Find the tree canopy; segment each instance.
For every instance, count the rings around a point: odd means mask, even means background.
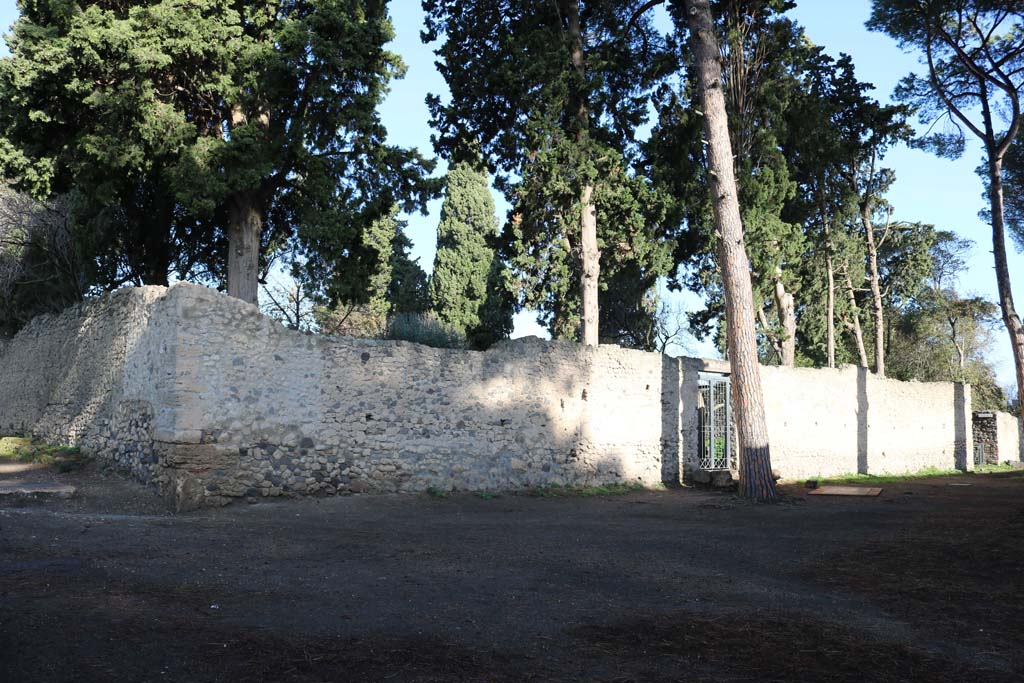
[[[427,42],[437,42],[438,67],[452,92],[449,102],[437,96],[429,97],[438,152],[454,161],[480,154],[514,208],[503,232],[503,254],[510,267],[519,306],[539,310],[540,320],[556,338],[588,338],[588,343],[618,338],[628,317],[623,311],[641,311],[650,289],[631,285],[621,290],[615,272],[628,270],[651,283],[666,272],[668,247],[661,233],[662,197],[634,170],[635,131],[645,121],[648,91],[670,65],[663,43],[647,17],[640,17],[626,30],[633,8],[606,0],[582,3],[575,0],[511,2],[504,0],[425,0]],[[607,310],[603,315],[596,303],[598,290]]]
[[[983,174],[989,206],[985,213],[992,226],[992,246],[1001,313],[1010,341],[1016,374],[1018,396],[1024,393],[1024,327],[1015,306],[1005,244],[1006,218],[1003,165],[1008,152],[1014,146],[1022,125],[1021,94],[1024,89],[1024,8],[1015,0],[874,0],[868,27],[891,35],[903,48],[920,52],[926,75],[908,74],[895,91],[896,97],[914,105],[923,124],[933,124],[946,118],[954,127],[947,131],[930,127],[917,140],[917,144],[942,156],[958,157],[963,153],[966,134],[972,134],[982,143],[984,150]],[[1014,216],[1011,201],[1010,220]]]
[[[112,251],[122,252],[120,280],[165,284],[169,273],[183,279],[208,277],[242,298],[254,301],[261,257],[287,245],[303,254],[301,275],[316,283],[326,296],[338,297],[353,280],[341,271],[362,268],[357,247],[361,232],[398,202],[405,208],[419,207],[437,188],[424,178],[432,164],[414,152],[388,145],[376,109],[390,81],[404,72],[400,59],[383,47],[394,36],[384,3],[373,0],[311,0],[247,3],[226,0],[69,3],[47,0],[20,3],[21,14],[8,39],[11,56],[0,61],[0,171],[18,188],[41,198],[54,193],[74,193],[86,206],[75,217],[95,239],[98,258]]]

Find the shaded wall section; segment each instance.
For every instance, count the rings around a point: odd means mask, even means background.
[[[96,452],[148,483],[160,471],[150,442],[155,406],[165,405],[166,381],[172,370],[176,322],[161,305],[169,290],[159,287],[125,289],[76,305],[57,315],[44,315],[35,319],[0,349],[0,433],[31,434],[52,443],[76,444],[88,451]],[[159,411],[160,419],[171,419],[171,411]]]

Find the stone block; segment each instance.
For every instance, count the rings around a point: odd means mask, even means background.
[[[217,444],[182,444],[162,444],[165,466],[172,468],[201,471],[230,468],[238,464],[240,458],[238,449],[226,448]]]
[[[196,429],[160,429],[154,428],[152,432],[152,440],[172,444],[199,444],[202,440],[202,430]]]

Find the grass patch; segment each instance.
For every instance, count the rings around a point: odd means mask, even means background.
[[[913,473],[893,474],[858,474],[854,473],[825,478],[810,479],[801,483],[815,482],[819,485],[838,484],[867,485],[890,484],[910,480],[934,477],[960,476],[967,474],[985,474],[1012,471],[1016,469],[1011,465],[1005,464],[977,466],[971,473],[953,469],[927,468]]]
[[[983,474],[1005,472],[1016,471],[1020,471],[1019,468],[1007,463],[1000,463],[998,464],[988,464],[976,466],[974,470],[975,473]]]
[[[0,459],[11,461],[19,461],[20,455],[28,449],[32,447],[32,441],[28,438],[13,437],[0,437]]]
[[[70,472],[83,466],[88,460],[77,447],[60,446],[38,442],[29,438],[19,437],[0,437],[0,461],[28,463],[38,463],[54,469],[61,473]]]
[[[425,493],[428,497],[436,499],[444,499],[449,498],[452,492],[450,490],[442,489],[438,487],[430,486],[425,491]]]
[[[567,497],[589,497],[621,495],[646,490],[643,485],[635,483],[624,484],[620,483],[588,486],[566,486],[554,485],[529,488],[519,492],[520,494],[532,497],[552,498]]]
[[[954,469],[927,468],[916,472],[899,474],[860,474],[854,473],[825,478],[813,479],[807,481],[816,481],[819,485],[836,484],[862,484],[866,485],[894,483],[911,479],[945,476],[954,476],[964,474],[958,470]]]

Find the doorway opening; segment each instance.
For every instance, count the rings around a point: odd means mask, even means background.
[[[698,382],[699,390],[698,399],[699,469],[708,471],[736,469],[736,460],[732,442],[731,383],[728,375],[713,373],[700,373]]]

